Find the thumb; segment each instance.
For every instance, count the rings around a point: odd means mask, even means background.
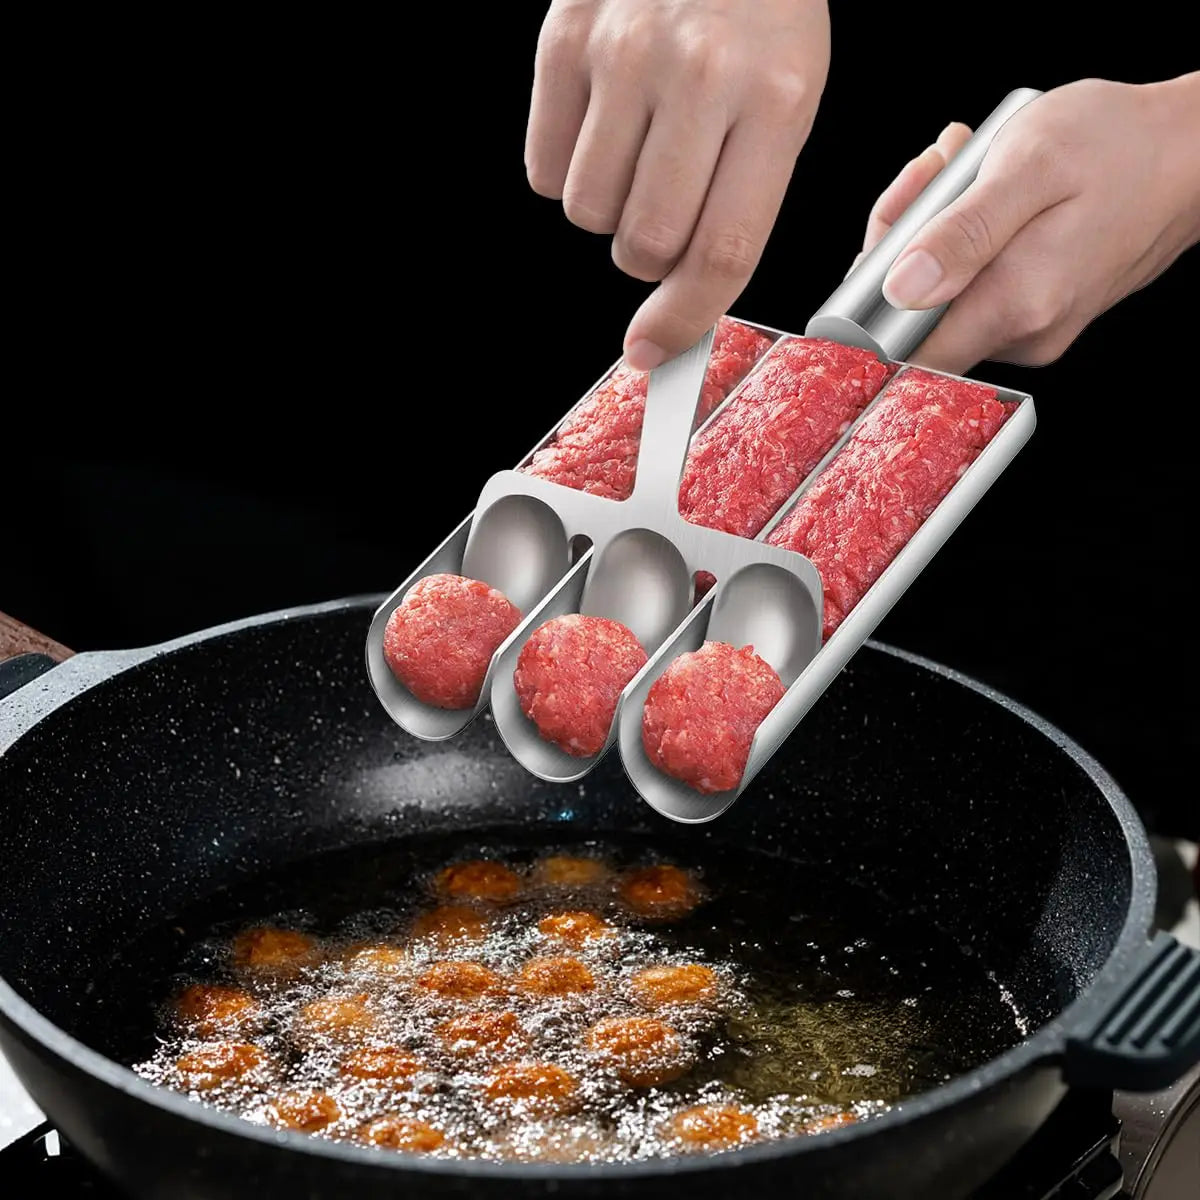
[[[923,227],[894,262],[883,283],[883,297],[894,307],[902,309],[929,309],[948,302],[961,293],[1027,223],[1052,202],[1044,175],[1020,169],[982,174],[960,197]]]

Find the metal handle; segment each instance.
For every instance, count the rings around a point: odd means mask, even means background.
[[[1012,91],[982,124],[961,151],[932,180],[874,248],[863,259],[808,322],[806,336],[827,338],[873,351],[883,359],[902,360],[921,344],[944,314],[947,304],[927,310],[898,310],[883,298],[882,287],[889,268],[917,233],[932,217],[956,200],[974,180],[985,155],[997,132],[1012,115],[1043,93],[1027,88]]]

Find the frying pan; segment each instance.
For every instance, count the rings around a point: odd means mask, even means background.
[[[240,1198],[522,1194],[719,1196],[781,1186],[811,1197],[953,1197],[968,1194],[1012,1155],[1072,1087],[1159,1088],[1200,1057],[1200,957],[1150,932],[1155,885],[1148,843],[1132,809],[1105,771],[1055,728],[1000,695],[952,671],[878,644],[862,650],[736,809],[709,827],[667,823],[637,799],[611,761],[579,785],[546,785],[517,767],[485,720],[449,743],[422,743],[399,734],[372,697],[360,665],[363,636],[378,598],[363,598],[257,617],[147,649],[81,654],[56,665],[51,654],[22,655],[0,667],[0,1046],[31,1095],[74,1146],[134,1196]],[[546,839],[649,833],[674,853],[712,860],[723,844],[757,847],[797,863],[830,864],[969,945],[1010,990],[1035,1032],[1001,1056],[872,1120],[813,1137],[755,1145],[721,1155],[608,1166],[488,1163],[396,1156],[257,1127],[152,1086],[105,1054],[110,1018],[91,985],[122,947],[211,892],[322,852],[420,833],[463,829],[545,831]],[[0,621],[0,641],[18,648],[26,635]]]

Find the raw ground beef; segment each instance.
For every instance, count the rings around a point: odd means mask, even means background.
[[[805,554],[818,568],[824,588],[824,637],[829,637],[1004,423],[1016,405],[998,400],[995,389],[943,377],[918,368],[908,368],[892,382],[844,447],[768,538],[770,543]]]
[[[574,756],[595,755],[605,744],[621,692],[647,660],[647,655],[632,632],[620,622],[595,616],[571,614],[551,619],[539,627],[523,646],[514,675],[514,684],[522,711],[537,727],[542,737]]]
[[[725,791],[737,786],[744,772],[753,736],[762,720],[786,692],[776,672],[748,646],[739,649],[727,643],[708,641],[699,650],[677,657],[650,688],[643,710],[642,732],[644,749],[653,765],[704,793]]]
[[[467,709],[477,702],[489,662],[498,647],[520,622],[521,613],[502,593],[483,582],[452,574],[434,574],[417,581],[392,613],[385,628],[383,643],[384,659],[394,675],[420,701],[444,709]]]
[[[537,452],[523,471],[577,489],[612,499],[625,499],[632,493],[649,376],[621,366],[565,419],[553,442]],[[697,424],[704,420],[728,395],[772,344],[766,335],[724,316],[718,323],[697,414]]]

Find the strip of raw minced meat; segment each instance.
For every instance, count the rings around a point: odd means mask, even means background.
[[[805,554],[818,568],[824,589],[824,637],[829,637],[1001,427],[1017,405],[999,400],[994,388],[945,377],[917,368],[907,368],[887,388],[841,450],[767,539],[770,543]]]
[[[625,499],[631,494],[635,476],[649,376],[622,365],[566,417],[552,442],[536,452],[524,472],[610,499]],[[718,323],[697,413],[697,424],[704,420],[731,392],[769,348],[772,341],[767,335],[725,316]]]

